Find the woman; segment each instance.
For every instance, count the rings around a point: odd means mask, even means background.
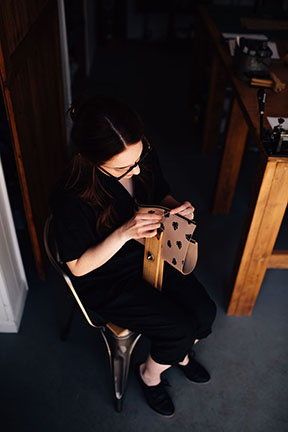
[[[135,201],[142,204],[158,204],[171,208],[171,212],[193,219],[194,207],[187,201],[180,205],[169,193],[169,186],[163,177],[155,151],[144,137],[143,123],[137,113],[126,104],[107,97],[96,97],[75,105],[69,110],[73,123],[71,138],[76,151],[67,173],[54,189],[50,202],[54,219],[56,237],[61,259],[65,262],[84,305],[96,311],[105,322],[111,321],[120,326],[145,335],[151,341],[151,351],[146,361],[136,367],[136,374],[148,403],[153,410],[162,415],[171,416],[174,412],[174,405],[161,380],[161,374],[172,365],[178,365],[189,380],[200,383],[207,382],[210,378],[209,374],[190,354],[191,348],[196,341],[209,335],[216,311],[215,305],[194,275],[184,276],[170,266],[165,266],[162,294],[142,279],[143,261],[143,246],[140,239],[154,237],[160,225],[161,215],[138,213]]]

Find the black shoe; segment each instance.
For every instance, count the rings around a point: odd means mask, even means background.
[[[140,384],[147,402],[150,407],[156,412],[162,416],[171,417],[174,415],[175,410],[174,405],[168,393],[164,387],[164,383],[161,381],[158,385],[152,386],[147,386],[144,382],[140,374],[140,364],[138,363],[135,369],[136,376]]]
[[[210,376],[207,370],[201,365],[193,358],[193,353],[191,356],[189,353],[189,362],[187,365],[183,366],[178,364],[177,366],[182,370],[187,378],[191,381],[197,383],[208,383],[210,380]]]

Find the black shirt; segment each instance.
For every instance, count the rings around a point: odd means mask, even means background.
[[[77,259],[90,247],[98,244],[117,228],[132,218],[135,212],[135,200],[142,204],[159,204],[164,197],[169,193],[170,188],[163,176],[155,150],[151,150],[146,162],[149,174],[151,176],[152,198],[148,199],[148,194],[143,184],[137,176],[132,177],[134,188],[134,199],[117,179],[110,177],[98,170],[98,174],[101,182],[105,188],[113,196],[113,206],[117,215],[117,220],[111,229],[104,228],[96,229],[97,209],[93,209],[76,195],[73,189],[65,188],[66,179],[64,178],[57,184],[50,197],[50,205],[53,216],[55,238],[57,243],[61,260],[67,262]],[[100,267],[83,276],[75,277],[68,271],[78,291],[83,293],[93,286],[98,292],[101,299],[110,286],[119,286],[132,276],[142,276],[144,246],[134,240],[130,240],[109,260]]]

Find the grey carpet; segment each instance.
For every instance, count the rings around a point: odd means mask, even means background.
[[[172,387],[168,388],[177,409],[174,418],[166,419],[154,414],[146,404],[133,374],[133,364],[147,355],[148,343],[143,338],[135,348],[122,414],[116,413],[113,407],[112,386],[106,349],[100,334],[88,326],[78,313],[75,318],[69,340],[63,344],[59,339],[56,315],[56,301],[59,282],[53,270],[49,269],[47,282],[40,282],[35,274],[28,242],[25,263],[30,288],[19,334],[1,334],[0,371],[0,425],[7,423],[2,431],[80,432],[133,431],[253,432],[288,432],[287,343],[288,278],[285,270],[267,271],[252,317],[228,317],[224,311],[229,280],[253,181],[258,156],[252,147],[246,151],[234,201],[230,214],[223,216],[211,216],[210,209],[220,156],[220,150],[214,155],[200,154],[200,132],[191,128],[191,113],[187,108],[191,89],[190,80],[193,57],[188,46],[184,49],[155,46],[135,46],[98,50],[91,78],[74,92],[87,89],[120,97],[134,105],[145,119],[146,135],[159,150],[164,172],[171,183],[174,196],[180,200],[189,200],[196,206],[197,234],[200,246],[200,255],[196,273],[217,303],[218,311],[213,334],[205,341],[201,341],[196,348],[197,356],[212,374],[211,384],[198,386],[187,381],[178,369],[170,369],[165,373]],[[287,229],[282,228],[277,244],[287,249]]]

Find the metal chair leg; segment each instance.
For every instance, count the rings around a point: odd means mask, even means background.
[[[106,327],[105,330],[101,330],[101,333],[105,341],[110,360],[110,364],[113,380],[115,399],[115,408],[118,413],[122,410],[122,401],[126,386],[128,377],[131,355],[135,346],[141,335],[127,330],[127,333],[122,336],[117,336]]]

